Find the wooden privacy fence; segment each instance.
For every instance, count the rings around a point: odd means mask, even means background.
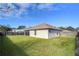
[[[76,48],[75,51],[76,49],[75,53],[76,51],[75,55],[78,56],[79,56],[79,31],[76,36],[76,40],[75,47]]]
[[[76,36],[77,33],[75,32],[61,32],[60,35],[63,36],[71,37],[72,36]]]
[[[6,32],[6,35],[29,35],[29,32]]]

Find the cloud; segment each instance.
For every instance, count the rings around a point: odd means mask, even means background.
[[[56,4],[50,3],[3,3],[1,4],[0,5],[0,15],[1,13],[0,17],[4,16],[8,16],[13,15],[19,16],[24,13],[28,14],[28,12],[29,8],[33,10],[38,10],[36,9],[41,10],[55,10],[56,6]]]
[[[17,15],[17,16],[22,14],[23,12],[27,11],[28,7],[30,7],[30,4],[26,3],[28,4],[22,3],[24,4],[20,3],[5,3],[7,4],[3,3],[5,4],[0,4],[0,13],[5,16],[5,15],[8,16],[13,14]],[[1,15],[0,14],[0,16],[1,16]]]
[[[17,14],[15,15],[20,15],[25,12],[28,13],[28,9],[30,6],[30,4],[26,3],[28,4],[22,3],[20,4],[16,4],[19,6],[19,10],[15,10],[17,11]]]
[[[44,4],[39,4],[37,7],[38,9],[43,10],[43,9],[52,10],[53,4],[49,3],[46,4],[42,3]]]
[[[14,13],[15,9],[15,6],[14,5],[9,3],[10,4],[5,3],[7,4],[3,3],[5,4],[0,4],[0,17],[3,16],[5,17],[10,15]]]

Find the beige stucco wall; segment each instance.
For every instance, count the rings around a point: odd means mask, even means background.
[[[41,38],[45,38],[48,39],[48,30],[36,30],[36,36],[34,33],[35,31],[34,30],[30,30],[30,36],[35,37]]]

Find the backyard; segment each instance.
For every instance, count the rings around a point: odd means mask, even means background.
[[[12,36],[6,36],[1,38],[0,36],[0,49],[1,47],[0,52],[1,52],[0,55],[5,55],[6,57],[6,55],[21,56],[74,56],[75,54],[75,37],[60,37],[51,39],[47,39],[37,38],[27,36],[21,35],[16,35]]]

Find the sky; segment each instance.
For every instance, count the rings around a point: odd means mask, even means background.
[[[10,3],[12,4],[8,3],[10,4],[6,3],[2,4],[0,2],[0,24],[3,25],[10,25],[12,27],[17,27],[21,25],[23,25],[27,27],[32,26],[43,23],[45,23],[58,27],[62,26],[65,27],[71,26],[74,27],[79,27],[79,3],[24,3],[26,4],[22,3]]]

